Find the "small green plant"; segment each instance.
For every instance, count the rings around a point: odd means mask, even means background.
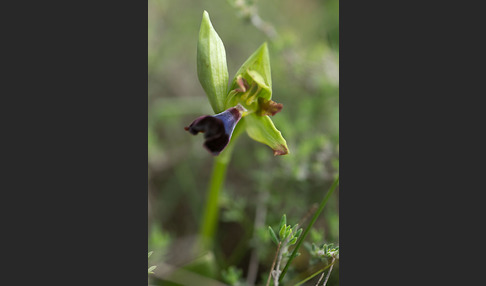
[[[333,242],[329,244],[324,243],[319,246],[318,246],[314,243],[311,244],[306,244],[304,245],[307,249],[312,257],[319,260],[326,260],[330,258],[334,258],[339,259],[339,246],[334,246]]]
[[[224,282],[227,283],[232,286],[240,286],[244,285],[244,284],[242,276],[242,270],[237,268],[231,265],[228,269],[222,270],[221,274]]]
[[[319,285],[321,281],[324,278],[325,272],[323,272],[329,268],[329,270],[323,283],[322,286],[326,285],[334,265],[339,258],[339,246],[334,246],[334,243],[326,244],[324,243],[318,246],[314,243],[310,244],[305,242],[304,246],[309,252],[312,257],[310,263],[314,264],[318,261],[326,261],[326,266],[318,271],[309,276],[305,279],[294,285],[298,286],[301,285],[321,273],[322,273],[316,285]],[[331,259],[331,262],[328,261]]]
[[[302,228],[299,228],[299,224],[296,224],[292,227],[286,224],[286,215],[284,214],[281,219],[278,229],[278,236],[271,226],[267,226],[272,240],[277,246],[277,251],[267,281],[266,285],[268,286],[272,276],[274,281],[274,285],[278,285],[281,272],[280,267],[283,257],[290,257],[288,250],[289,246],[294,245],[297,241],[302,232]]]

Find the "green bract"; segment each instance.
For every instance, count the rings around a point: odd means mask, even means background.
[[[287,144],[280,131],[277,130],[269,116],[273,116],[282,109],[283,105],[272,101],[272,86],[269,53],[267,44],[263,43],[243,64],[239,69],[228,87],[228,75],[225,50],[223,43],[211,24],[208,13],[204,11],[200,29],[197,50],[197,68],[199,80],[207,95],[214,112],[219,114],[210,117],[218,117],[218,121],[207,117],[202,117],[185,129],[194,134],[211,130],[222,130],[218,133],[216,132],[211,136],[207,136],[205,145],[209,151],[216,155],[225,148],[237,123],[244,126],[249,136],[256,141],[266,144],[274,150],[274,155],[284,155],[289,153]],[[228,117],[222,112],[233,110],[233,115],[235,107],[241,114],[235,114],[231,119],[233,124],[225,122],[216,126],[219,119]]]

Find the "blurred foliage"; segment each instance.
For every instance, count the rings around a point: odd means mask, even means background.
[[[240,282],[247,278],[253,250],[257,258],[258,269],[255,285],[265,285],[276,249],[268,233],[267,225],[277,226],[284,212],[292,222],[308,218],[301,224],[304,228],[314,205],[321,201],[339,167],[339,2],[335,0],[279,0],[236,0],[190,1],[148,0],[148,160],[149,182],[148,199],[149,209],[148,218],[149,234],[148,251],[154,251],[149,260],[150,265],[158,265],[148,281],[153,285],[181,285],[163,282],[164,265],[179,267],[194,262],[189,250],[199,229],[213,158],[202,146],[203,136],[192,136],[183,129],[198,116],[214,114],[197,77],[196,62],[196,47],[203,10],[207,10],[214,26],[225,46],[230,80],[248,56],[265,41],[269,43],[274,100],[284,105],[283,111],[271,118],[286,139],[290,150],[290,155],[274,157],[271,149],[242,135],[237,142],[222,193],[220,219],[214,256],[220,273],[214,281]],[[307,239],[311,243],[339,243],[339,192],[334,193]],[[311,271],[310,254],[303,248],[302,254],[294,260],[287,276],[305,278]],[[339,264],[336,264],[327,285],[339,285]],[[312,279],[308,285],[314,285],[318,280]]]

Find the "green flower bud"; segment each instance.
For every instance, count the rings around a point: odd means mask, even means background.
[[[227,89],[229,77],[227,67],[225,49],[222,41],[213,27],[208,14],[207,11],[204,11],[199,34],[199,38],[197,46],[197,68],[198,78],[206,94],[215,113],[220,113],[225,110],[224,105],[227,93]]]

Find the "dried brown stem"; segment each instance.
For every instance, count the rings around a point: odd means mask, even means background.
[[[273,261],[269,274],[267,281],[266,286],[269,286],[271,279],[273,270],[275,266],[276,261],[280,251],[281,242],[279,242],[277,249],[276,254]]]

